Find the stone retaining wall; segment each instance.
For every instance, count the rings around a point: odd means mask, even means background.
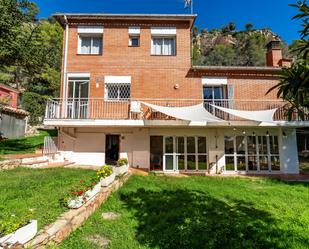
[[[8,170],[13,169],[19,166],[20,166],[21,162],[21,160],[19,159],[14,159],[10,160],[0,161],[0,171],[3,170]]]
[[[122,177],[116,180],[109,186],[101,189],[101,190],[92,200],[88,201],[85,205],[78,209],[72,209],[67,212],[62,214],[55,222],[45,227],[39,231],[35,238],[26,244],[25,247],[28,248],[39,249],[44,248],[48,245],[53,244],[59,244],[65,239],[75,230],[85,222],[89,216],[95,212],[107,199],[110,195],[124,184],[132,173],[127,173]]]

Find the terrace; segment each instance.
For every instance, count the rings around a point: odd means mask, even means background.
[[[216,124],[219,122],[224,123],[236,121],[255,121],[255,112],[264,111],[268,111],[275,110],[272,119],[275,121],[288,121],[285,114],[286,102],[279,100],[250,100],[228,99],[212,100],[190,99],[136,99],[106,100],[98,98],[71,98],[69,99],[61,99],[49,100],[47,104],[45,118],[45,123],[57,125],[55,121],[77,121],[98,120],[105,121],[103,120],[117,121],[115,120],[132,121],[136,124],[140,121],[179,121],[183,120],[190,121],[189,119],[176,117],[173,113],[173,107],[177,107],[178,110],[189,108],[200,104],[209,116],[217,120]],[[226,112],[226,110],[218,109],[217,107],[225,108],[229,110],[246,111],[248,115],[252,111],[252,119],[248,119]],[[300,121],[299,117],[296,114],[292,116],[292,121]],[[169,110],[173,114],[168,114],[160,109],[162,107]]]

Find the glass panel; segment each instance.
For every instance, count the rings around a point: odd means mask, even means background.
[[[101,47],[102,49],[102,38],[98,37],[94,37],[92,41],[93,42],[91,50],[92,55],[93,54],[101,54],[102,50]]]
[[[206,137],[198,137],[198,153],[201,153],[206,154]]]
[[[130,46],[139,46],[139,38],[137,37],[131,37],[130,40]]]
[[[88,90],[89,84],[88,82],[82,82],[84,83],[80,83],[78,84],[79,92],[78,94],[80,95],[77,97],[81,98],[86,99],[88,98],[88,92],[89,94]]]
[[[234,137],[225,136],[225,154],[233,154],[234,152]]]
[[[69,87],[68,92],[68,98],[73,98],[74,96],[73,95],[74,81],[69,81],[68,84]]]
[[[268,163],[268,157],[266,156],[260,156],[259,158],[260,170],[262,171],[269,170]]]
[[[178,157],[177,155],[178,169],[179,170],[185,170],[185,160],[184,155],[179,155]]]
[[[79,38],[81,39],[81,54],[90,54],[91,52],[91,37],[83,37]]]
[[[184,137],[176,137],[177,147],[177,153],[179,153],[183,154],[184,152]]]
[[[151,136],[150,139],[150,162],[151,170],[163,170],[163,137],[161,136]]]
[[[237,136],[236,139],[236,150],[237,154],[245,154],[245,141],[246,137],[244,136]]]
[[[153,38],[153,54],[156,55],[161,55],[162,53],[163,43],[163,39],[161,38]]]
[[[108,99],[118,99],[118,86],[113,84],[108,84],[110,85],[105,85],[105,91],[106,89]]]
[[[248,170],[251,171],[257,171],[257,157],[255,156],[248,156]]]
[[[256,136],[248,136],[247,138],[248,154],[255,154],[257,153],[256,148]]]
[[[201,170],[207,170],[207,156],[205,155],[199,155],[198,158],[198,169]]]
[[[188,155],[187,158],[187,169],[190,170],[196,170],[196,159],[195,155]]]
[[[226,165],[225,167],[226,171],[233,171],[235,170],[234,161],[234,156],[225,156],[225,165]]]
[[[276,136],[271,136],[269,137],[270,145],[270,154],[279,154],[278,139],[278,137]]]
[[[245,171],[246,169],[246,161],[245,156],[237,156],[237,170],[240,171]]]
[[[213,98],[213,88],[211,87],[203,87],[203,93],[204,99],[208,100],[206,99],[208,99],[212,100]]]
[[[173,137],[166,137],[165,140],[165,153],[173,153]]]
[[[187,137],[187,153],[195,153],[195,137]]]
[[[267,137],[265,136],[259,136],[258,138],[258,142],[259,154],[262,155],[264,154],[265,156],[267,153]]]
[[[119,99],[129,99],[130,97],[130,84],[120,84],[118,85],[119,89]]]
[[[214,99],[223,99],[223,88],[221,87],[214,87]]]
[[[165,158],[165,169],[168,170],[173,170],[173,155],[166,155]]]
[[[280,161],[279,156],[271,156],[271,170],[274,171],[280,171]]]

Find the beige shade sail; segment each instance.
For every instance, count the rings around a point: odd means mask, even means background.
[[[270,123],[274,122],[273,117],[275,113],[277,110],[277,108],[269,110],[253,111],[247,111],[230,109],[222,107],[217,106],[215,105],[211,105],[211,106],[234,116],[235,116],[249,120],[261,122],[270,122]]]
[[[143,104],[157,111],[169,116],[182,120],[190,121],[217,122],[224,122],[224,120],[218,118],[210,113],[204,108],[204,104],[202,103],[197,105],[180,107],[174,107],[160,106],[144,102],[140,102]]]

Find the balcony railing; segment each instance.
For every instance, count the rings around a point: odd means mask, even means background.
[[[214,108],[212,105],[238,110],[251,111],[255,111],[268,110],[278,108],[274,115],[274,120],[281,121],[287,120],[285,113],[285,108],[287,107],[287,103],[279,100],[246,100],[230,99],[214,100],[188,99],[138,99],[116,100],[92,99],[58,99],[56,100],[49,100],[47,103],[45,119],[49,120],[66,119],[78,120],[83,119],[117,120],[175,120],[175,118],[168,116],[149,107],[142,103],[143,102],[161,106],[172,107],[180,107],[191,106],[203,103],[206,110],[221,119],[228,121],[241,121],[244,119],[228,114],[223,111]],[[296,113],[291,119],[295,121],[299,120],[299,119]]]

